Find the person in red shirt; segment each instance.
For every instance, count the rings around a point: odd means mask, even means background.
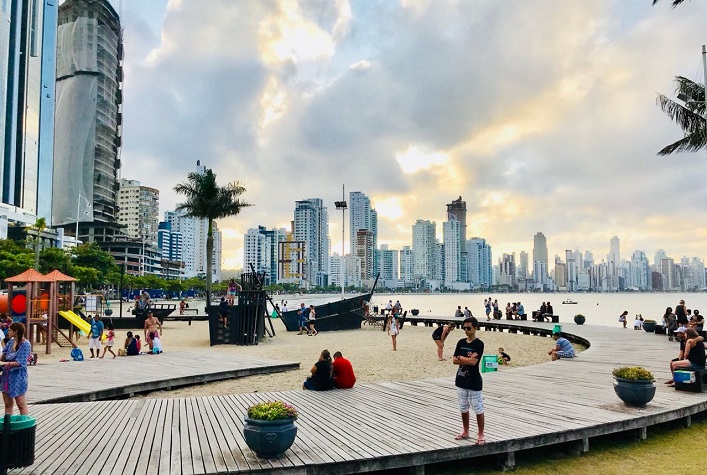
[[[338,351],[333,354],[334,360],[332,365],[333,367],[333,377],[336,387],[345,389],[352,388],[356,382],[356,378],[350,361],[343,357],[341,352]]]

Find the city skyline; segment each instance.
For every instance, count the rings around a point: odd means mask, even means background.
[[[530,1],[515,4],[406,1],[380,4],[337,2],[306,3],[212,2],[123,0],[123,23],[125,30],[125,120],[122,176],[162,190],[161,210],[173,209],[179,198],[166,192],[185,177],[197,158],[209,164],[222,183],[239,179],[247,186],[246,199],[256,205],[236,217],[218,222],[224,234],[224,268],[237,268],[243,260],[242,237],[253,226],[290,227],[293,203],[316,195],[329,208],[331,251],[341,250],[341,219],[333,209],[342,189],[365,192],[378,214],[378,242],[399,250],[411,242],[411,227],[417,219],[436,221],[440,237],[445,205],[462,195],[467,204],[467,236],[481,236],[493,246],[494,255],[531,250],[534,233],[545,233],[550,259],[568,249],[593,250],[599,260],[606,259],[610,237],[620,236],[624,255],[642,249],[649,257],[662,248],[677,261],[683,256],[705,258],[706,211],[702,209],[707,162],[703,152],[661,159],[656,152],[682,135],[680,129],[655,106],[657,92],[672,96],[674,75],[682,75],[701,83],[700,46],[705,43],[699,18],[707,16],[707,4],[691,1],[674,10],[666,3],[605,1],[587,2]],[[266,214],[270,223],[258,222]]]

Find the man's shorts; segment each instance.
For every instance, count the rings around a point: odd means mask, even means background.
[[[483,400],[482,391],[477,391],[461,388],[457,388],[457,392],[459,408],[461,413],[469,412],[470,407],[476,415],[484,414]]]
[[[701,367],[691,362],[690,361],[691,366],[689,368],[685,368],[689,371],[701,371],[705,369],[705,367]]]
[[[571,353],[563,351],[556,351],[555,354],[560,358],[574,358],[574,353]]]
[[[101,346],[100,337],[91,337],[89,340],[89,349],[101,349]]]

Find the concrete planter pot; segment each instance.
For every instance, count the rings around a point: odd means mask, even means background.
[[[297,428],[295,424],[295,418],[270,421],[253,419],[245,417],[244,436],[246,442],[249,448],[259,457],[268,459],[281,457],[293,444],[297,433]]]
[[[629,380],[621,378],[614,378],[614,390],[618,397],[627,405],[631,406],[642,407],[652,400],[656,392],[656,388],[653,381],[645,380]]]

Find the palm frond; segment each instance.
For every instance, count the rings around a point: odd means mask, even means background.
[[[677,152],[695,152],[707,147],[707,125],[705,115],[705,86],[678,75],[675,79],[675,94],[681,98],[685,97],[690,98],[683,104],[677,102],[660,93],[656,100],[657,105],[682,129],[684,134],[683,138],[665,147],[658,152],[659,155],[667,155]]]
[[[673,0],[672,3],[671,8],[675,8],[686,0]],[[660,0],[653,0],[652,5],[656,5]]]

